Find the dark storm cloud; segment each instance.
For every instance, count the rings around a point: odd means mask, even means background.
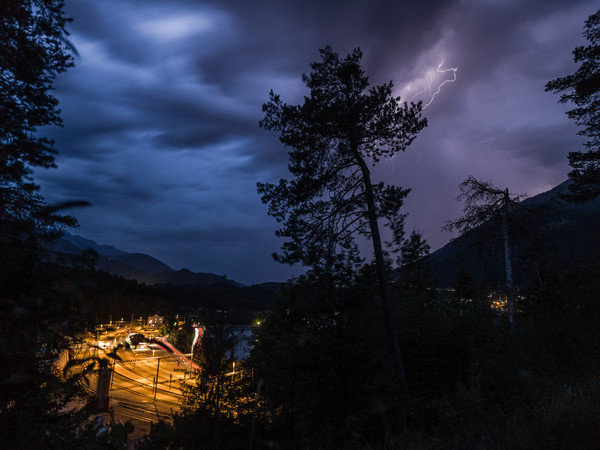
[[[438,39],[442,31],[443,15],[455,2],[445,0],[434,2],[414,2],[407,8],[406,2],[368,1],[356,0],[341,4],[336,1],[305,1],[285,2],[275,1],[227,3],[229,10],[236,16],[244,38],[241,42],[236,42],[223,53],[219,53],[202,62],[214,81],[223,79],[229,82],[247,67],[259,67],[264,66],[287,71],[299,77],[300,73],[308,71],[308,63],[318,56],[317,49],[329,44],[342,53],[348,52],[358,45],[366,52],[366,64],[371,66],[371,73],[376,73],[377,66],[388,67],[390,58],[402,57],[409,65],[424,47]]]
[[[435,249],[449,239],[439,231],[444,220],[458,216],[461,206],[455,202],[458,184],[470,174],[531,195],[556,185],[567,176],[566,153],[582,143],[555,97],[543,91],[546,81],[573,71],[571,50],[580,43],[584,19],[596,9],[593,1],[446,0],[413,2],[375,0],[325,1],[178,1],[84,0],[67,2],[68,12],[74,19],[71,38],[79,53],[75,68],[57,78],[56,86],[66,127],[46,133],[57,140],[59,170],[36,173],[49,200],[86,199],[94,205],[76,212],[84,236],[128,250],[150,253],[176,268],[222,273],[244,282],[283,279],[293,271],[273,262],[269,255],[281,245],[272,233],[277,226],[256,194],[256,183],[287,177],[287,150],[280,145],[275,134],[258,129],[262,106],[271,88],[287,102],[298,103],[306,92],[300,77],[319,56],[318,49],[328,44],[343,55],[359,45],[364,53],[363,63],[373,85],[393,80],[396,93],[405,99],[430,101],[437,87],[456,76],[456,82],[445,84],[425,111],[430,123],[407,152],[381,164],[375,171],[376,177],[413,189],[404,208],[410,213],[406,229],[420,228]]]

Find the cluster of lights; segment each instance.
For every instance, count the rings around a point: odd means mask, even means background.
[[[491,301],[491,307],[494,309],[499,310],[503,310],[506,306],[507,303],[505,299],[496,299]]]

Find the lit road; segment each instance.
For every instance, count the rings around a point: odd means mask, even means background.
[[[181,383],[185,379],[189,379],[189,373],[186,373],[187,368],[180,362],[178,357],[161,350],[155,350],[150,352],[138,352],[119,351],[123,361],[117,361],[109,392],[110,406],[115,412],[115,417],[124,421],[131,420],[139,431],[149,431],[149,424],[156,421],[160,418],[169,419],[174,411],[179,411],[182,398]]]
[[[119,349],[117,353],[121,360],[111,361],[115,368],[110,385],[109,394],[109,409],[114,415],[114,419],[124,422],[131,421],[136,428],[130,438],[142,436],[150,431],[150,424],[160,419],[169,420],[173,413],[180,410],[182,398],[181,384],[190,382],[190,376],[193,372],[188,360],[177,354],[168,352],[155,344],[150,348],[142,351]],[[103,335],[97,340],[87,341],[92,347],[83,346],[76,350],[76,357],[90,356],[90,352],[94,352],[101,357],[110,352],[109,348],[104,349],[100,348],[104,342],[109,342],[114,345],[123,339],[123,332],[119,335]],[[97,380],[93,379],[89,385],[94,388]]]

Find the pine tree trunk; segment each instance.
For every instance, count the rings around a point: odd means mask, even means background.
[[[378,223],[375,203],[369,168],[356,148],[353,153],[362,173],[365,191],[365,197],[367,205],[367,210],[376,265],[378,279],[384,315],[385,324],[388,337],[389,347],[396,376],[404,398],[406,398],[408,391],[404,366],[394,320],[393,308],[390,289],[387,280],[384,257]]]
[[[507,188],[504,195],[503,227],[504,246],[505,254],[506,285],[508,309],[509,330],[509,334],[513,336],[515,325],[515,308],[514,299],[513,282],[511,261],[509,236],[508,231],[509,198],[509,193]]]

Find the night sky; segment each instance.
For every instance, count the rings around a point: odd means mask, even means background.
[[[271,88],[288,103],[300,103],[306,91],[300,77],[319,56],[318,49],[328,44],[343,56],[358,46],[364,51],[363,64],[373,86],[393,80],[396,95],[429,103],[424,113],[430,123],[405,153],[380,163],[373,178],[412,188],[403,210],[408,213],[406,231],[421,230],[434,251],[452,237],[440,231],[444,221],[460,217],[462,206],[456,202],[459,184],[469,175],[533,196],[566,180],[568,151],[581,149],[582,139],[565,113],[569,106],[557,103],[558,96],[543,91],[546,81],[574,72],[573,48],[586,42],[582,35],[585,19],[597,9],[597,1],[543,0],[333,1],[238,0],[206,2],[190,0],[67,0],[66,14],[75,20],[68,28],[77,51],[76,67],[58,77],[55,84],[65,127],[40,130],[56,140],[58,169],[37,171],[35,176],[48,202],[85,199],[93,206],[73,211],[81,227],[70,232],[131,252],[149,253],[176,269],[216,273],[246,283],[286,279],[303,271],[273,262],[271,255],[282,243],[273,235],[277,225],[256,193],[256,182],[287,178],[287,151],[273,134],[257,127]]]

